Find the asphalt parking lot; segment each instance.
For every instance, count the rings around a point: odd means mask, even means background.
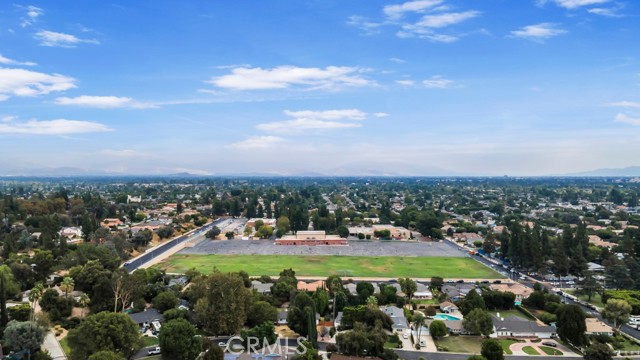
[[[179,254],[191,254],[256,255],[335,255],[358,256],[436,256],[459,257],[469,256],[466,253],[452,247],[443,242],[412,242],[390,241],[350,241],[348,246],[316,246],[294,245],[275,245],[271,240],[205,240],[193,247],[182,250]]]

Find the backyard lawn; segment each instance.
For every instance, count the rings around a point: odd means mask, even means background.
[[[482,341],[485,340],[481,337],[477,336],[449,336],[437,339],[436,344],[438,348],[446,348],[446,351],[450,352],[469,353],[480,353]]]
[[[448,278],[488,279],[501,278],[500,274],[470,258],[462,257],[404,257],[382,256],[302,256],[280,255],[188,255],[176,254],[156,266],[170,273],[183,273],[192,268],[204,273],[209,273],[213,271],[214,267],[223,272],[230,272],[243,270],[252,276],[268,275],[273,276],[277,275],[285,268],[291,268],[296,271],[296,275],[317,276],[325,276],[336,274],[345,277],[368,277],[395,278],[399,277],[428,278],[439,276]]]

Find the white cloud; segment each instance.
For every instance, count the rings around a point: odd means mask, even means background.
[[[29,66],[33,66],[37,65],[36,63],[32,62],[22,62],[18,61],[5,57],[0,54],[0,64],[7,65]]]
[[[358,123],[348,123],[336,121],[328,121],[304,118],[303,118],[284,121],[259,124],[256,127],[257,129],[269,132],[282,133],[292,133],[301,132],[307,130],[325,130],[362,127],[362,125]]]
[[[283,138],[275,136],[253,136],[255,137],[250,137],[242,141],[237,142],[229,145],[230,147],[238,149],[265,149],[270,148],[285,141]]]
[[[617,107],[636,108],[640,108],[640,102],[622,101],[618,101],[620,102],[616,102],[608,104],[610,106]]]
[[[395,82],[401,85],[405,86],[409,86],[414,85],[415,81],[413,80],[407,79],[404,79],[400,80],[396,80]]]
[[[387,113],[381,112],[377,112],[372,114],[373,116],[379,118],[387,117],[390,115]]]
[[[86,43],[99,44],[99,41],[95,39],[83,39],[79,38],[74,35],[51,31],[43,30],[36,33],[34,37],[35,39],[40,41],[40,45],[44,46],[53,47],[58,47],[71,48],[81,43]]]
[[[423,27],[430,28],[441,28],[453,25],[471,19],[480,15],[480,11],[467,11],[463,12],[454,12],[431,15],[425,15],[416,25]]]
[[[610,8],[594,8],[586,10],[589,12],[589,13],[608,17],[622,17],[622,15],[618,13],[618,9]]]
[[[232,69],[230,74],[213,78],[210,83],[218,87],[233,90],[252,90],[285,89],[295,88],[311,90],[323,89],[328,90],[335,90],[346,87],[355,87],[371,85],[375,83],[364,78],[359,74],[366,70],[355,67],[345,67],[329,66],[325,68],[307,68],[292,66],[280,66],[270,69],[241,67]]]
[[[365,120],[367,115],[366,113],[358,109],[344,109],[342,110],[336,110],[314,111],[309,110],[299,111],[295,111],[285,110],[284,113],[288,116],[295,118],[305,118],[323,120],[342,120],[346,119],[351,120]]]
[[[624,123],[636,126],[640,126],[640,117],[633,117],[625,114],[619,113],[616,116],[615,121],[617,122]]]
[[[383,8],[385,15],[392,19],[398,19],[408,12],[423,12],[428,9],[441,4],[444,0],[416,0],[414,1],[410,1],[400,4],[388,5]]]
[[[61,135],[111,131],[113,130],[103,124],[94,122],[73,120],[60,119],[43,121],[32,120],[24,121],[17,121],[13,120],[0,123],[0,134],[20,134],[43,135]]]
[[[403,38],[417,37],[429,40],[435,42],[450,43],[458,40],[458,36],[440,33],[436,32],[436,29],[440,29],[460,23],[478,16],[482,13],[475,11],[473,11],[443,13],[423,16],[418,22],[413,24],[409,23],[403,24],[400,31],[397,32],[396,36]]]
[[[362,30],[364,35],[370,35],[375,34],[380,32],[380,28],[386,24],[383,22],[372,22],[367,18],[362,16],[354,15],[348,18],[347,23],[348,25],[353,26]]]
[[[277,133],[281,134],[286,133],[298,133],[310,130],[327,130],[353,128],[362,127],[361,123],[355,123],[349,121],[361,121],[366,119],[369,114],[358,109],[342,109],[340,110],[335,110],[315,111],[311,110],[295,111],[285,110],[284,114],[292,118],[289,120],[258,124],[256,128],[263,131]],[[383,117],[389,114],[379,112],[371,114],[375,117]]]
[[[601,4],[610,2],[612,0],[552,0],[556,5],[568,9],[574,9],[586,6]],[[538,4],[543,4],[547,2],[543,1]]]
[[[153,108],[158,106],[151,104],[140,103],[128,97],[106,96],[91,96],[84,95],[73,98],[67,97],[62,97],[56,98],[55,103],[61,105],[70,105],[95,108],[111,109],[114,108],[134,108],[138,109],[145,108]]]
[[[6,68],[0,68],[0,101],[8,99],[11,96],[34,96],[68,90],[76,87],[75,83],[75,79],[58,74],[47,74],[24,69]]]
[[[452,87],[454,85],[454,81],[443,77],[438,75],[439,76],[434,76],[429,79],[423,81],[423,85],[427,88],[430,88],[443,89]]]
[[[567,33],[567,31],[562,29],[557,28],[556,24],[550,23],[539,23],[541,24],[529,25],[517,30],[511,31],[511,36],[535,41],[541,41],[563,34]]]
[[[26,12],[25,17],[23,17],[20,25],[24,28],[33,24],[37,21],[37,18],[43,14],[44,10],[35,6],[31,5],[29,5],[25,7],[23,6],[18,6],[21,8],[25,10],[26,10]]]
[[[407,62],[403,59],[395,57],[393,57],[389,59],[390,61],[395,63],[400,64],[406,63]]]

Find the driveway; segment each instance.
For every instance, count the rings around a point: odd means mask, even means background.
[[[60,344],[53,333],[49,331],[46,336],[42,345],[42,348],[48,351],[52,359],[57,360],[68,359]]]
[[[532,348],[538,352],[538,355],[548,356],[539,346],[544,346],[554,348],[549,346],[543,345],[542,342],[552,342],[556,344],[555,349],[563,353],[563,356],[578,356],[567,348],[561,344],[553,340],[547,339],[543,340],[540,342],[532,342],[528,339],[526,339],[525,342],[515,343],[508,348],[512,351],[513,355],[528,355],[522,349],[528,346]]]

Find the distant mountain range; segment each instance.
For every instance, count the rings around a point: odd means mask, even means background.
[[[186,172],[163,172],[133,173],[125,171],[121,172],[94,170],[72,167],[41,168],[35,167],[16,167],[10,168],[6,167],[1,170],[0,177],[122,177],[137,176],[182,178],[216,176],[247,177],[358,177],[366,176],[381,177],[414,177],[484,177],[489,175],[483,174],[468,174],[435,167],[427,167],[419,165],[397,164],[377,164],[373,163],[365,164],[347,164],[328,170],[313,171],[301,168],[287,169],[275,169],[267,171],[243,172],[228,172],[208,173],[204,171]],[[573,173],[546,175],[550,177],[640,177],[640,165],[622,168],[606,168]]]
[[[588,171],[575,173],[565,174],[565,176],[569,176],[604,177],[631,177],[640,176],[640,166],[629,166],[631,167],[619,168],[605,168]]]

